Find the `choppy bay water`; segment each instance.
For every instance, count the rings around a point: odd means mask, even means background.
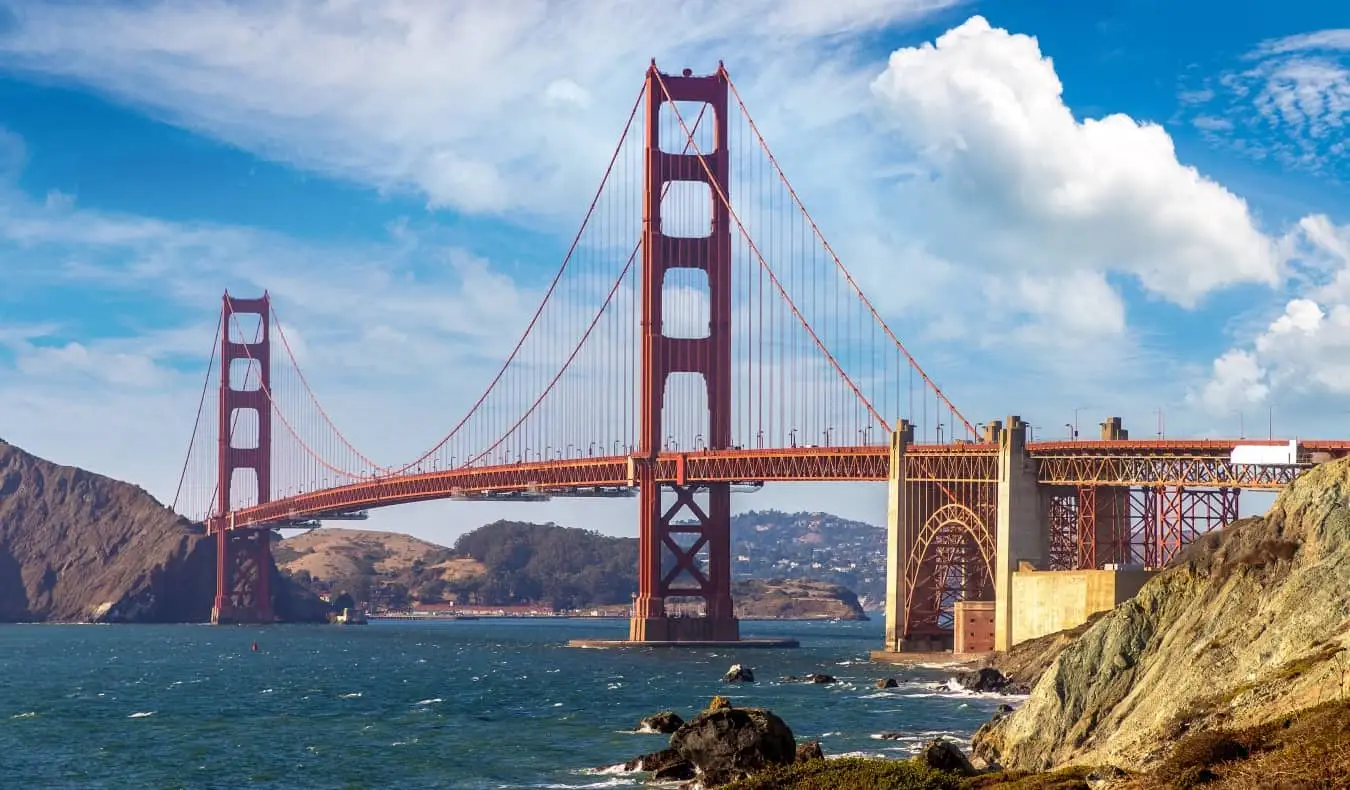
[[[937,733],[964,739],[1004,701],[994,696],[933,691],[949,673],[939,670],[901,670],[868,663],[867,654],[881,643],[881,623],[743,623],[746,636],[794,636],[803,644],[796,650],[582,650],[564,646],[569,637],[624,638],[627,622],[584,620],[481,620],[452,622],[373,623],[364,627],[57,626],[21,625],[0,627],[0,787],[213,788],[551,788],[636,786],[634,777],[593,771],[664,746],[668,736],[627,733],[644,714],[671,708],[688,718],[719,693],[742,705],[763,705],[781,715],[799,738],[820,738],[827,754],[901,755]],[[753,666],[759,684],[725,687],[719,677],[733,662]],[[824,686],[779,682],[781,675],[831,673],[842,682]],[[889,674],[903,681],[898,689],[878,691],[873,682]],[[882,731],[903,731],[906,741],[878,740]]]

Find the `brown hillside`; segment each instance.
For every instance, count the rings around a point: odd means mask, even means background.
[[[214,541],[206,539],[202,528],[173,513],[139,487],[76,468],[49,463],[0,440],[0,621],[200,622],[208,620],[214,596]],[[294,619],[314,619],[313,598],[278,579],[277,611]]]
[[[293,574],[306,570],[314,580],[346,580],[365,575],[376,575],[395,578],[412,573],[417,562],[425,569],[421,575],[421,582],[437,577],[452,582],[482,575],[486,569],[482,563],[472,559],[455,557],[450,549],[400,533],[355,529],[323,528],[287,539],[278,544],[275,551],[279,567]]]

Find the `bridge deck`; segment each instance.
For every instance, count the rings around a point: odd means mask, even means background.
[[[434,499],[503,496],[581,496],[624,492],[634,487],[637,460],[623,455],[454,469],[361,480],[330,489],[277,500],[232,512],[223,525],[227,528],[249,528]],[[1350,441],[1312,441],[1301,443],[1300,466],[1233,466],[1228,459],[1235,444],[1285,444],[1243,440],[1126,440],[1029,443],[1029,454],[1040,461],[1040,481],[1049,485],[1184,486],[1210,488],[1279,489],[1320,457],[1350,455]],[[875,445],[847,447],[806,447],[766,450],[726,450],[660,454],[653,462],[657,481],[672,485],[705,482],[744,483],[827,481],[885,481],[889,448]],[[959,443],[946,445],[916,444],[907,448],[908,479],[917,482],[995,482],[997,451],[994,444]]]

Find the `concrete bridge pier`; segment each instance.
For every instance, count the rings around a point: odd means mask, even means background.
[[[998,469],[994,582],[995,609],[994,616],[994,650],[1005,651],[1011,648],[1013,607],[1012,584],[1013,574],[1024,561],[1039,569],[1047,567],[1049,556],[1049,533],[1044,527],[1044,503],[1038,483],[1036,465],[1026,452],[1026,424],[1017,416],[1010,416],[998,437]]]
[[[907,496],[907,482],[905,462],[906,448],[913,439],[913,427],[907,420],[900,420],[892,434],[888,478],[886,591],[884,651],[899,652],[907,648],[903,646],[905,626],[908,621],[907,598],[904,582],[906,563],[912,549],[918,525],[914,524]]]

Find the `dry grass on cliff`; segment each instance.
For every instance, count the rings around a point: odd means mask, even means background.
[[[1138,790],[1182,789],[1202,786],[1216,790],[1235,790],[1258,787],[1317,788],[1344,788],[1350,773],[1350,701],[1337,699],[1259,726],[1238,730],[1201,731],[1183,738],[1164,761],[1148,776],[1138,780],[1134,786]]]
[[[1078,767],[1069,767],[1055,771],[1039,773],[1016,771],[1000,772],[983,775],[963,780],[961,787],[965,790],[1085,790],[1089,787],[1085,778],[1091,769]]]

